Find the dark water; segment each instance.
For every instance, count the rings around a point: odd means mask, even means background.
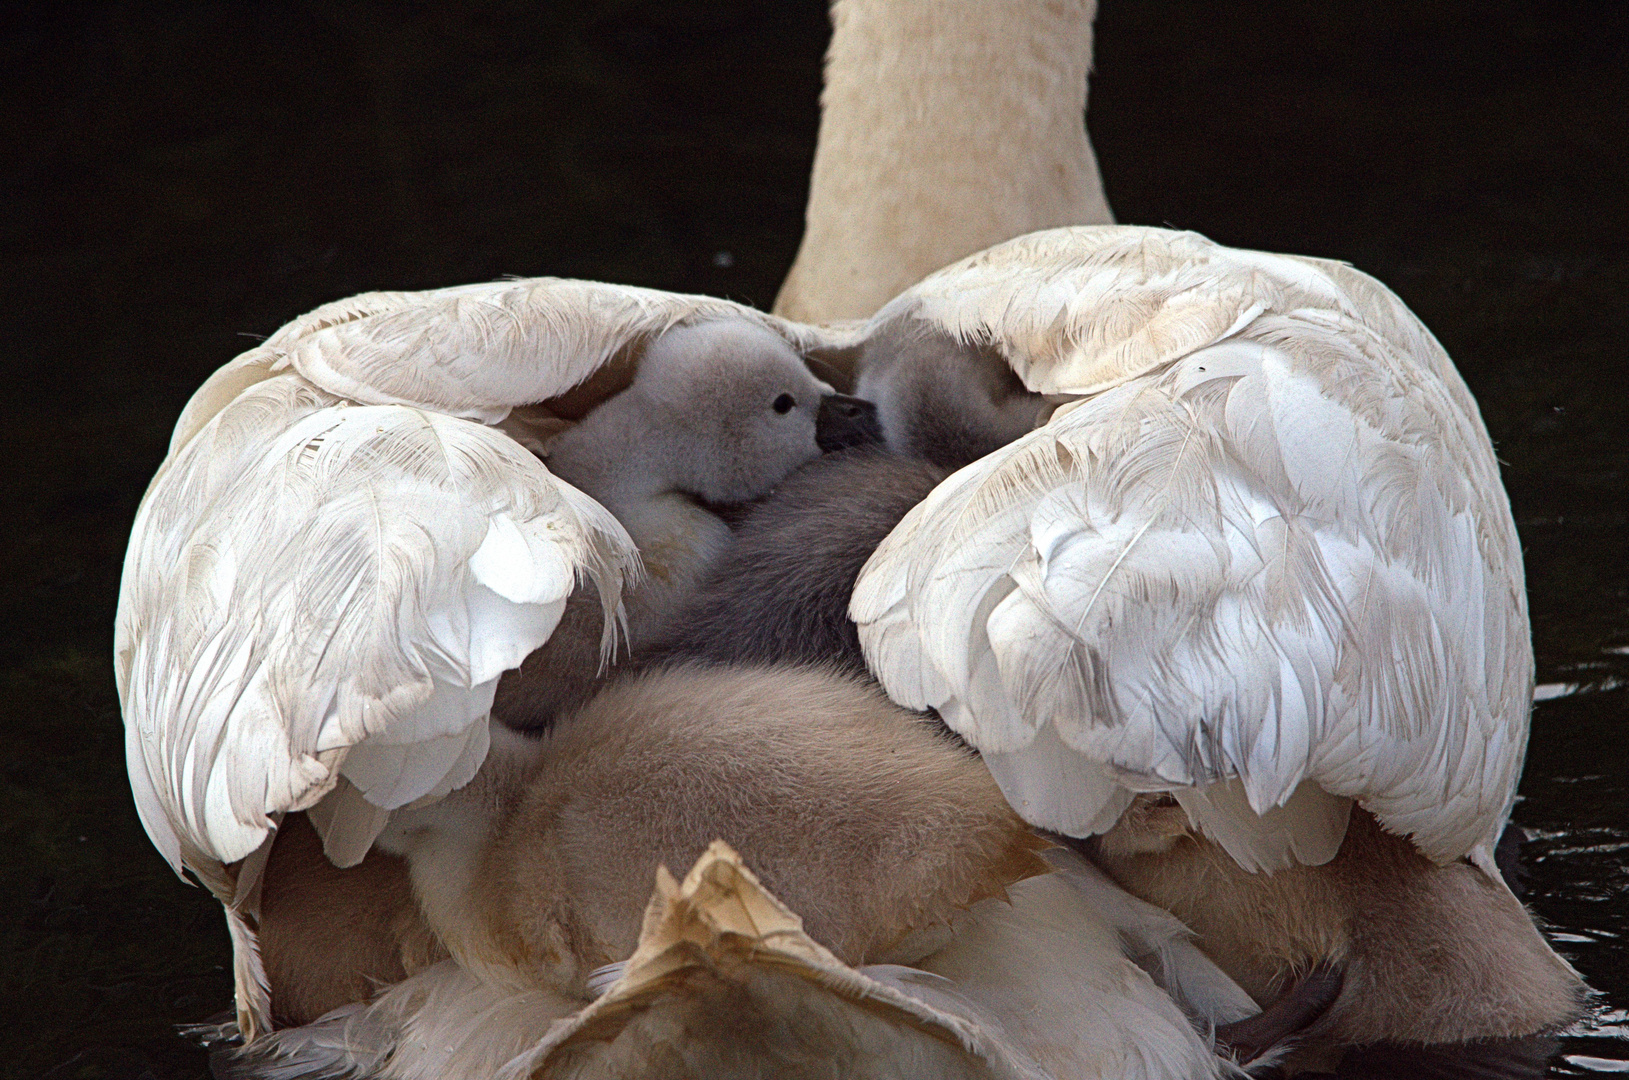
[[[348,3],[42,5],[0,16],[0,278],[5,376],[2,501],[14,523],[4,541],[0,791],[0,1065],[8,1076],[72,1079],[202,1077],[204,1058],[171,1031],[228,1003],[227,942],[214,901],[176,881],[143,837],[129,801],[110,663],[112,610],[128,523],[186,396],[210,371],[290,317],[332,298],[375,288],[419,288],[512,275],[560,274],[719,294],[767,305],[796,248],[813,141],[825,16],[820,0],[467,5],[456,14],[418,6]],[[1194,228],[1229,244],[1345,258],[1393,286],[1441,337],[1479,398],[1497,444],[1526,548],[1540,681],[1567,692],[1539,705],[1518,820],[1531,828],[1532,904],[1601,995],[1594,1020],[1566,1041],[1556,1075],[1629,1070],[1629,748],[1622,734],[1629,690],[1629,441],[1624,440],[1629,341],[1629,5],[1521,2],[1392,6],[1103,0],[1090,124],[1120,220]]]

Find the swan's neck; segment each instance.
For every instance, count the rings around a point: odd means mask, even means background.
[[[801,248],[775,304],[775,313],[810,323],[870,316],[884,302],[935,269],[996,243],[1040,228],[1112,222],[1084,122],[1095,0],[1012,4],[969,1],[913,5],[892,0],[835,0],[832,11],[834,32],[827,58],[820,128]]]

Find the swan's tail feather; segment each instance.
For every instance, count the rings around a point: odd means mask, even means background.
[[[588,1078],[625,1076],[659,1059],[676,1075],[780,1078],[826,1076],[1030,1080],[1039,1071],[944,995],[941,1009],[914,992],[916,980],[943,981],[910,969],[878,968],[876,974],[847,967],[803,932],[801,920],[763,887],[728,846],[717,841],[679,884],[663,870],[646,916],[640,944],[617,980],[594,1002],[562,1024],[504,1071],[504,1080],[548,1075]]]
[[[224,908],[230,939],[233,947],[235,999],[237,1003],[237,1026],[242,1030],[247,1041],[253,1041],[269,1027],[270,1007],[270,987],[259,948],[258,937],[249,915],[238,907],[229,905]]]
[[[393,986],[369,1004],[355,1004],[336,1009],[308,1025],[271,1032],[247,1046],[216,1051],[210,1064],[217,1080],[491,1080],[509,1061],[541,1040],[555,1022],[581,1004],[540,990],[519,990],[484,983],[451,961],[443,961]]]
[[[351,1031],[351,1022],[367,1009],[358,1003],[338,1009],[307,1025],[268,1033],[248,1045],[218,1046],[211,1047],[210,1070],[215,1080],[359,1080],[373,1076],[388,1052],[388,1032],[374,1033],[386,1040],[386,1045],[371,1045]],[[221,1030],[210,1034],[195,1026],[188,1033],[205,1038],[206,1045],[226,1032]]]
[[[1009,890],[1010,903],[991,899],[974,906],[957,922],[955,936],[944,948],[918,962],[920,967],[951,980],[953,993],[972,1002],[997,1022],[1005,1044],[1035,1061],[1047,1076],[1111,1076],[1124,1080],[1166,1080],[1173,1077],[1212,1080],[1239,1075],[1202,1034],[1203,1023],[1193,1021],[1153,979],[1133,962],[1116,928],[1062,872],[1021,881]]]

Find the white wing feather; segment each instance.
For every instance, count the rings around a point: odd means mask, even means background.
[[[115,633],[115,656],[133,795],[151,839],[174,867],[194,869],[237,919],[239,1025],[253,1039],[270,1020],[253,940],[256,864],[228,865],[261,848],[281,811],[309,808],[330,857],[343,866],[360,860],[395,807],[436,798],[471,779],[487,752],[487,714],[498,676],[547,639],[579,578],[592,579],[607,613],[602,649],[613,646],[623,576],[638,566],[631,538],[598,503],[556,479],[516,442],[469,420],[498,424],[516,406],[546,401],[573,390],[611,361],[632,362],[642,344],[669,327],[709,319],[745,320],[768,327],[798,348],[843,341],[845,331],[814,332],[731,302],[582,282],[538,278],[412,293],[371,293],[330,303],[290,323],[213,375],[189,401],[137,516],[127,556]]]
[[[372,805],[387,810],[467,783],[485,754],[486,716],[497,678],[548,637],[580,572],[592,578],[612,605],[632,556],[632,543],[614,519],[590,499],[553,478],[535,457],[494,429],[412,408],[352,406],[285,373],[251,385],[185,442],[156,479],[137,515],[123,581],[115,644],[131,778],[143,824],[172,865],[235,862],[260,846],[277,812],[309,807],[346,777]]]
[[[359,404],[410,404],[496,424],[515,406],[538,402],[563,393],[587,379],[627,346],[680,324],[715,319],[746,320],[766,327],[800,348],[848,343],[859,328],[817,331],[727,300],[576,280],[539,278],[473,284],[418,292],[372,292],[331,302],[286,324],[257,347],[222,367],[194,394],[177,423],[169,451],[172,457],[212,416],[250,385],[292,368],[314,385]]]
[[[1086,396],[1057,410],[1049,424],[952,476],[904,519],[862,572],[852,607],[871,666],[896,701],[935,709],[981,751],[1017,809],[1034,823],[1081,836],[1108,828],[1134,790],[1173,790],[1199,823],[1250,868],[1327,860],[1345,829],[1346,798],[1355,799],[1442,862],[1490,845],[1509,810],[1524,748],[1532,669],[1519,547],[1488,439],[1469,395],[1438,344],[1392,295],[1351,268],[1313,260],[1231,251],[1189,234],[1107,227],[1026,236],[945,270],[878,313],[879,320],[912,311],[967,340],[995,341],[1032,390]]]

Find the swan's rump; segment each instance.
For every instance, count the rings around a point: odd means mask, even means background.
[[[957,941],[913,967],[848,967],[804,933],[799,917],[767,891],[726,845],[711,846],[681,884],[662,872],[645,915],[638,947],[603,996],[582,1009],[555,995],[495,989],[448,961],[394,987],[371,1006],[351,1006],[305,1028],[279,1032],[217,1062],[217,1071],[232,1078],[377,1077],[381,1080],[514,1080],[534,1076],[589,1078],[642,1076],[728,1078],[831,1077],[1159,1080],[1217,1077],[1229,1072],[1174,1004],[1124,953],[1127,939],[1148,947],[1178,924],[1137,910],[1136,900],[1102,905],[1101,876],[1062,854],[1059,871],[1013,885],[1010,900],[986,899],[957,918]],[[1222,977],[1199,1015],[1208,1024],[1231,1018],[1250,1003]]]

